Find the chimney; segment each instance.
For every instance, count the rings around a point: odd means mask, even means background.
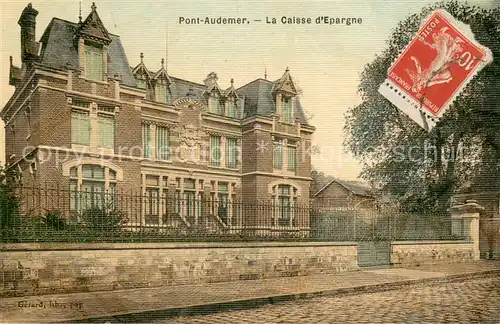
[[[216,73],[214,72],[212,72],[208,74],[206,80],[205,78],[204,82],[207,87],[213,86],[212,85],[217,82],[218,78]]]
[[[21,28],[21,58],[23,65],[30,62],[33,58],[37,56],[38,52],[38,47],[37,43],[35,39],[36,17],[38,15],[38,11],[33,8],[30,2],[25,9],[24,9],[18,22]]]

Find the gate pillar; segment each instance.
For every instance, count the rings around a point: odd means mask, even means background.
[[[479,243],[479,221],[480,213],[485,209],[474,200],[468,200],[463,204],[459,204],[452,206],[449,210],[451,214],[452,222],[452,234],[455,235],[471,239],[474,245],[474,260],[479,260],[480,256]]]

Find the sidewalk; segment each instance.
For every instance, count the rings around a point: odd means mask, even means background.
[[[283,300],[316,296],[367,292],[390,289],[398,286],[426,282],[448,280],[462,280],[468,278],[500,274],[500,261],[482,261],[474,263],[442,265],[433,267],[368,269],[360,271],[302,277],[288,277],[273,279],[253,280],[206,284],[201,284],[87,293],[63,294],[23,297],[5,298],[0,302],[0,322],[5,323],[80,321],[87,319],[98,319],[103,324],[106,320],[115,321],[112,316],[123,315],[116,318],[128,322],[159,315],[184,314],[195,309],[242,307],[256,305]],[[34,307],[21,307],[30,305]]]

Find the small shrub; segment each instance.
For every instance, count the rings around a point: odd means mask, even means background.
[[[59,230],[63,230],[67,229],[68,225],[67,221],[62,215],[60,211],[49,211],[43,218],[43,223],[48,227],[52,229]]]
[[[108,211],[104,209],[98,208],[92,208],[84,211],[82,215],[82,219],[87,228],[93,230],[119,230],[125,218],[123,213],[117,210],[112,210]]]

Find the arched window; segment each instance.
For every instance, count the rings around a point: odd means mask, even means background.
[[[70,168],[70,189],[71,193],[70,206],[71,210],[79,212],[92,208],[107,209],[115,209],[115,193],[117,176],[116,171],[104,166],[92,164],[77,165]]]
[[[287,184],[278,184],[273,187],[272,192],[272,198],[275,206],[273,216],[273,225],[283,227],[294,226],[294,209],[297,202],[298,191],[294,186]]]

